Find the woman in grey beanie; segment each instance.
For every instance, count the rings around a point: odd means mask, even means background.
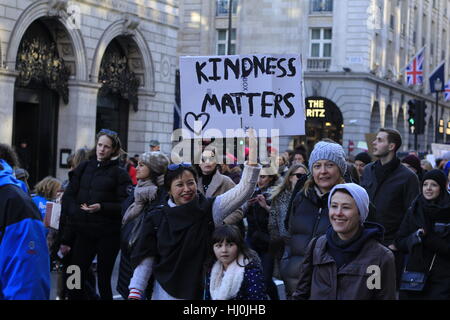
[[[281,275],[285,285],[287,298],[291,296],[297,286],[299,275],[299,267],[303,260],[308,244],[312,238],[319,236],[325,233],[329,225],[327,201],[329,193],[334,186],[340,183],[344,183],[343,177],[346,170],[346,163],[344,150],[339,144],[331,142],[321,141],[315,145],[309,159],[309,163],[310,175],[303,188],[293,197],[291,208],[286,219],[286,226],[291,238],[287,240],[283,257],[280,263],[281,270]]]
[[[365,223],[369,210],[369,198],[365,189],[354,183],[336,185],[331,191],[328,202],[329,210],[329,217],[331,224],[325,235],[315,238],[311,241],[300,269],[300,277],[297,289],[293,296],[294,299],[326,300],[392,300],[396,298],[395,264],[393,253],[381,243],[384,231],[383,227],[374,223]]]
[[[163,186],[164,182],[164,175],[170,162],[167,156],[160,152],[146,152],[139,157],[139,161],[136,170],[136,176],[138,183],[128,198],[123,204],[123,214],[121,236],[121,258],[117,290],[127,300],[129,292],[128,287],[132,274],[132,269],[130,261],[130,254],[133,248],[133,239],[137,239],[137,229],[141,215],[156,206],[161,204],[166,199],[166,193]]]

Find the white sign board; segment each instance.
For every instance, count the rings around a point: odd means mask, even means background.
[[[292,135],[304,135],[305,131],[304,100],[302,93],[302,69],[300,55],[234,55],[230,56],[180,57],[181,108],[183,127],[192,133],[199,134],[209,129],[219,129],[224,137],[240,136],[235,133],[230,133],[226,130],[246,129],[250,127],[257,129],[279,129],[279,135],[285,136]]]
[[[434,155],[436,159],[446,157],[443,155],[447,155],[447,152],[450,152],[450,145],[446,144],[444,144],[432,143],[431,146],[433,155]]]

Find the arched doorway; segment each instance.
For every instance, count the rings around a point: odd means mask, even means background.
[[[343,142],[343,119],[341,111],[333,101],[324,97],[316,96],[305,98],[306,124],[305,122],[305,128],[306,136],[299,139],[295,144],[303,144],[309,152],[312,150],[315,143],[325,138],[328,138],[333,140],[340,144]]]
[[[129,110],[130,105],[136,112],[138,109],[138,100],[137,91],[142,79],[142,75],[132,71],[141,64],[139,51],[136,45],[132,39],[128,37],[115,37],[109,44],[102,59],[99,72],[99,81],[102,85],[99,91],[97,102],[96,131],[106,128],[117,132],[122,143],[124,149],[127,150],[128,136]]]
[[[62,45],[58,40],[57,33],[65,31],[58,21],[51,19],[40,19],[35,21],[29,26],[20,43],[16,59],[16,69],[19,74],[15,84],[14,97],[13,143],[21,158],[22,167],[26,168],[30,174],[29,183],[30,187],[48,175],[54,176],[56,170],[59,102],[61,98],[66,104],[69,98],[68,79],[73,72],[74,64],[67,64],[63,57],[64,53],[61,51]],[[22,150],[23,141],[27,143],[27,148]]]
[[[375,101],[373,104],[370,121],[370,133],[376,133],[381,126],[380,110],[378,101]]]
[[[393,120],[392,107],[391,105],[387,105],[385,113],[385,122],[384,127],[387,128],[393,128]]]

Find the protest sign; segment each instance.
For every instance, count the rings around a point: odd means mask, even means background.
[[[304,99],[302,93],[302,69],[300,55],[283,55],[243,55],[200,57],[180,57],[181,107],[183,127],[192,134],[199,134],[209,129],[218,129],[224,137],[230,138],[240,136],[234,130],[251,128],[260,129],[278,129],[281,136],[296,135],[304,135],[305,131]]]

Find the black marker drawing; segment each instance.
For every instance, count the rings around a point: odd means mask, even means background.
[[[184,123],[187,128],[194,133],[198,135],[200,135],[202,130],[205,128],[208,123],[210,119],[210,114],[204,112],[197,115],[196,114],[192,112],[188,112],[187,114],[186,112],[184,119]],[[188,122],[188,116],[190,115],[194,118],[194,122],[195,124],[195,121],[199,121],[199,118],[206,116],[206,121],[200,120],[202,123],[202,127],[200,132],[197,132],[193,130],[194,124],[192,127]]]

